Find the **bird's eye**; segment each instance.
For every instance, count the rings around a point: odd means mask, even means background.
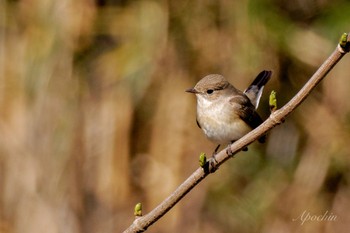
[[[213,89],[209,89],[205,92],[208,94],[209,94],[209,95],[213,93],[215,91]]]

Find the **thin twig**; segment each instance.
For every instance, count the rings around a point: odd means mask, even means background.
[[[265,121],[258,127],[231,145],[231,149],[234,155],[276,126],[282,123],[286,117],[302,103],[317,85],[331,70],[348,51],[349,53],[350,41],[348,34],[344,34],[340,43],[335,50],[303,87],[291,100],[280,109],[273,112],[267,120]],[[165,200],[149,213],[141,217],[137,217],[130,227],[125,230],[124,233],[137,232],[142,232],[164,215],[189,192],[210,173],[204,171],[204,169],[200,167],[186,180],[168,197]],[[210,165],[209,171],[213,172],[219,168],[225,161],[233,157],[234,156],[228,156],[225,149],[216,154],[216,163],[212,162]]]

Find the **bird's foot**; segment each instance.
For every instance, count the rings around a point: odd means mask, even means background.
[[[233,140],[227,147],[226,150],[226,154],[229,156],[233,156],[233,152],[231,148],[231,147],[234,142]],[[242,151],[248,151],[248,147],[244,147],[243,149],[242,147]]]
[[[212,158],[217,164],[216,155],[218,150],[220,146],[220,143],[215,149],[212,154]]]
[[[233,154],[233,152],[231,148],[232,143],[228,145],[226,149],[226,153],[228,156],[232,156]]]
[[[208,160],[206,165],[207,167],[207,169],[204,169],[211,173],[215,172],[218,169],[216,168],[215,168],[218,163],[218,161],[216,159],[216,155],[218,150],[220,146],[220,143],[215,149],[212,154],[212,157]]]

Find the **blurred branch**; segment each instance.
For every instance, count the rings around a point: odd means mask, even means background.
[[[142,232],[164,215],[201,181],[208,175],[214,172],[227,160],[233,157],[237,153],[276,126],[282,123],[286,117],[302,103],[317,85],[331,70],[350,49],[350,36],[344,32],[337,47],[334,51],[296,95],[285,105],[281,109],[273,111],[267,120],[265,121],[258,127],[231,145],[231,149],[233,153],[232,157],[227,154],[225,149],[216,154],[216,160],[210,160],[209,165],[209,172],[201,167],[200,167],[185,181],[168,197],[154,209],[149,213],[141,217],[137,217],[130,227],[125,230],[124,233],[135,232]]]

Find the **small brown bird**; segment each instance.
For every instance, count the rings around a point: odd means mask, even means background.
[[[264,70],[258,74],[258,75],[248,88],[243,92],[237,89],[231,84],[221,75],[215,74],[207,75],[196,84],[194,88],[191,88],[185,91],[196,95],[197,99],[197,125],[201,128],[208,139],[219,144],[213,153],[216,153],[221,144],[227,143],[229,145],[243,136],[258,126],[263,122],[261,118],[256,111],[263,91],[264,86],[270,79],[272,72]],[[261,143],[265,141],[265,135],[258,139]]]

